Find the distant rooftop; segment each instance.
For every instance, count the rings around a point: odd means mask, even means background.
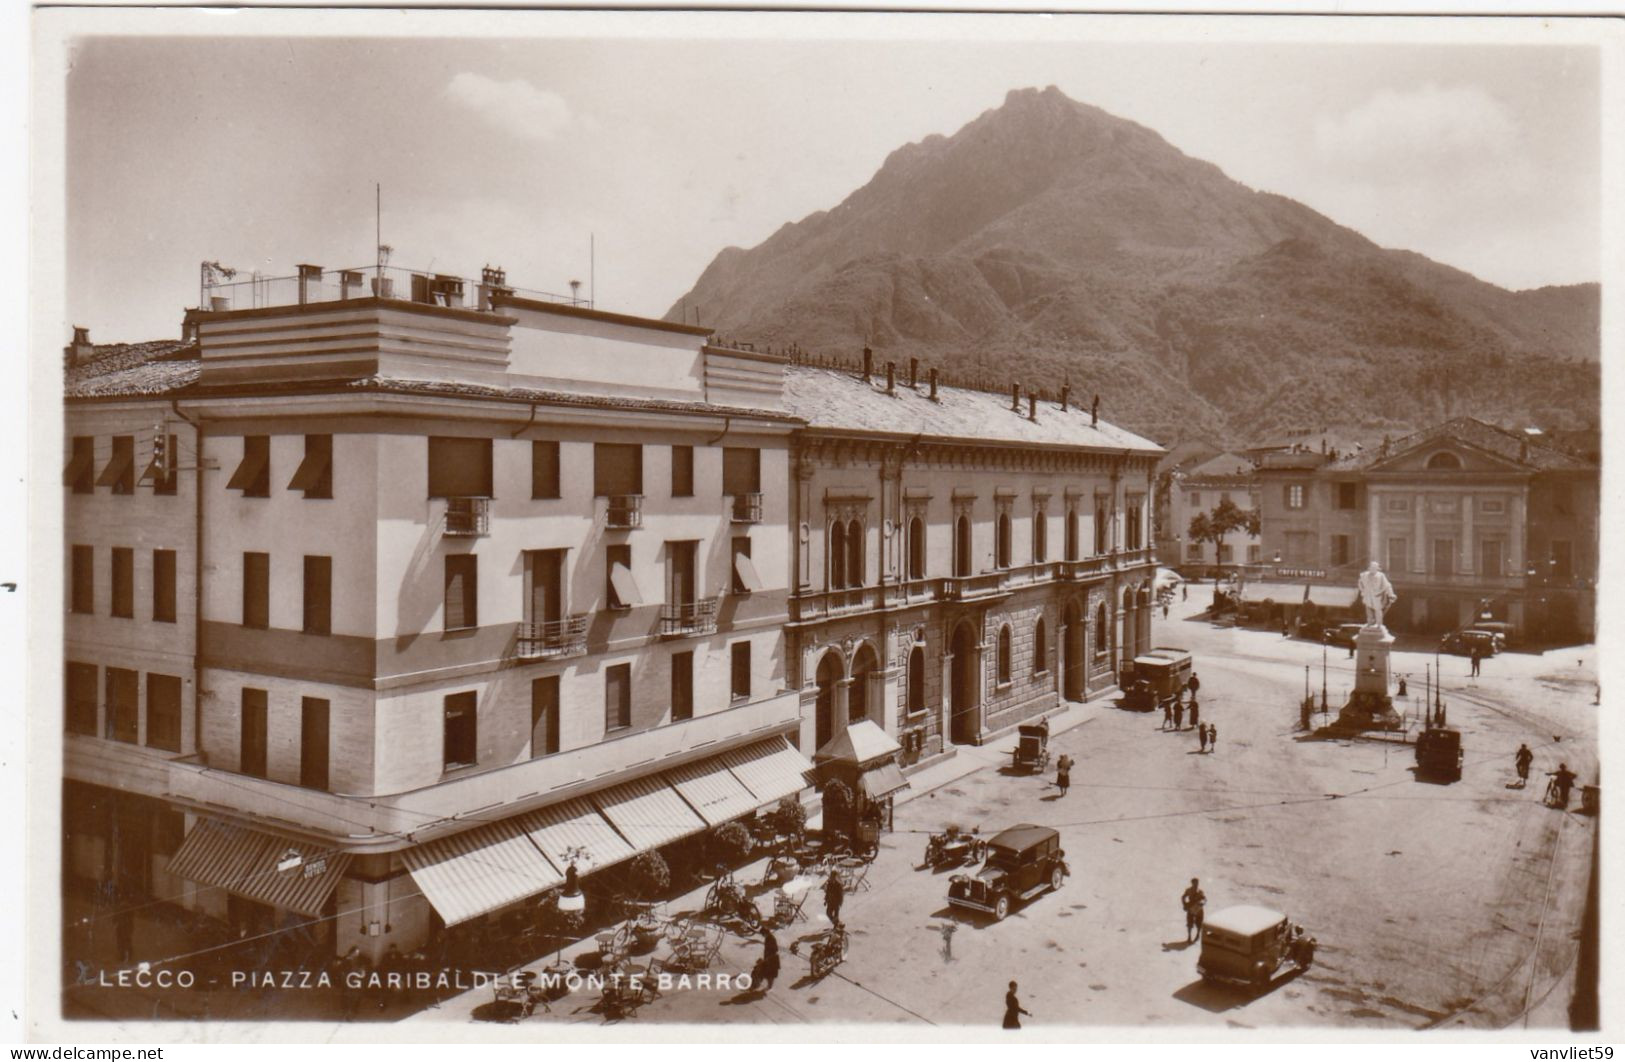
[[[1326,467],[1332,470],[1358,470],[1367,468],[1436,439],[1456,439],[1509,461],[1542,470],[1584,470],[1594,468],[1593,464],[1546,443],[1541,436],[1510,430],[1464,415],[1448,420],[1379,446],[1366,446],[1362,451],[1340,456]]]
[[[377,264],[343,269],[326,269],[317,265],[299,265],[293,275],[248,274],[205,262],[200,276],[200,309],[217,312],[337,302],[372,297],[393,298],[431,305],[470,310],[490,310],[493,296],[506,296],[589,309],[594,305],[575,288],[569,295],[509,285],[505,270],[491,266],[483,269],[479,278]]]

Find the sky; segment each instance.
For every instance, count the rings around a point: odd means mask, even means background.
[[[1385,246],[1407,248],[1512,289],[1600,280],[1600,61],[1585,43],[1464,43],[1434,34],[1397,44],[1380,34],[1277,33],[1262,20],[1228,21],[1117,25],[1070,17],[884,16],[607,16],[595,23],[519,16],[475,25],[478,36],[404,36],[379,12],[345,23],[345,36],[300,36],[316,22],[273,23],[270,36],[239,36],[231,19],[213,18],[200,36],[85,35],[69,40],[65,116],[66,314],[102,342],[177,336],[184,307],[197,304],[200,261],[281,276],[308,262],[339,269],[374,261],[375,185],[381,186],[381,230],[396,266],[469,275],[498,264],[518,286],[563,293],[576,278],[604,310],[661,316],[724,246],[755,246],[782,225],[835,205],[870,178],[893,149],[933,134],[951,134],[1018,87],[1056,85],[1070,96],[1140,123],[1249,186],[1290,196]]]

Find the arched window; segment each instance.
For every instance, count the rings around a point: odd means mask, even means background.
[[[998,517],[996,528],[996,568],[1009,568],[1011,559],[1011,521],[1008,513],[1001,513]]]
[[[830,589],[840,589],[846,585],[846,538],[845,525],[837,519],[831,524],[829,532],[829,566],[827,584]]]
[[[1047,656],[1047,633],[1045,620],[1041,616],[1035,625],[1034,641],[1033,670],[1035,674],[1042,673],[1048,669]]]
[[[972,575],[972,530],[969,515],[961,515],[955,523],[955,546],[954,575],[960,577]]]
[[[1006,625],[1000,629],[997,653],[997,681],[1001,684],[1008,684],[1011,680],[1012,668],[1011,664],[1012,650],[1012,640],[1010,628]]]
[[[1033,516],[1032,541],[1032,559],[1034,563],[1043,563],[1047,557],[1047,513],[1041,509],[1035,509]]]
[[[907,710],[910,715],[925,711],[925,655],[922,647],[917,645],[909,653],[907,669]]]
[[[1106,655],[1109,650],[1109,624],[1106,604],[1102,602],[1097,608],[1096,623],[1096,647],[1095,651],[1097,655]]]
[[[909,525],[908,546],[909,559],[908,574],[910,579],[916,580],[925,578],[926,568],[925,526],[924,519],[917,516],[912,518]]]
[[[1069,507],[1066,514],[1064,541],[1064,559],[1068,561],[1078,561],[1079,537],[1079,517],[1075,508]]]
[[[863,526],[858,519],[854,518],[848,524],[846,534],[847,556],[847,586],[857,587],[865,585],[866,574],[865,567],[865,538]]]
[[[1460,459],[1456,454],[1446,451],[1442,451],[1431,456],[1426,463],[1427,470],[1459,470],[1463,467]]]

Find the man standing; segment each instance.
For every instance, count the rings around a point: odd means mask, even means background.
[[[1188,680],[1186,686],[1190,693],[1192,702],[1194,703],[1201,685],[1199,678],[1193,670]]]
[[[1193,727],[1200,728],[1199,704],[1196,699],[1194,691],[1193,691],[1190,704],[1190,721]]]
[[[1173,700],[1163,702],[1163,712],[1164,716],[1163,725],[1164,730],[1169,729],[1173,724]]]
[[[1174,728],[1176,731],[1183,728],[1183,720],[1184,710],[1182,702],[1176,696],[1172,705],[1174,724]]]
[[[1515,755],[1515,763],[1519,781],[1519,789],[1526,786],[1530,767],[1533,759],[1533,754],[1526,744],[1520,744],[1520,748]]]
[[[1017,994],[1018,983],[1012,979],[1009,985],[1005,999],[1005,1010],[1002,1027],[1006,1029],[1021,1029],[1021,1024],[1019,1019],[1021,1015],[1031,1016],[1030,1012],[1021,1007]]]
[[[1187,943],[1194,939],[1200,939],[1204,918],[1205,895],[1200,888],[1198,878],[1192,878],[1190,885],[1182,894],[1181,901],[1186,917]]]
[[[1200,751],[1207,752],[1207,730],[1206,726],[1198,725],[1198,732]]]
[[[1477,678],[1480,674],[1481,664],[1481,652],[1478,646],[1474,645],[1471,649],[1470,656],[1470,662],[1471,666],[1470,675]]]
[[[832,924],[838,924],[840,920],[840,911],[844,898],[845,888],[838,872],[831,871],[826,881],[825,894],[826,914]]]
[[[1216,745],[1217,731],[1216,724],[1208,724],[1207,728],[1208,738],[1208,750],[1210,753],[1216,751]]]
[[[762,930],[763,934],[763,951],[754,980],[756,985],[765,994],[772,986],[780,970],[779,948],[775,937],[770,928],[764,925]]]

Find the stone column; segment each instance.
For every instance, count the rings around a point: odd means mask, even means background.
[[[1472,493],[1468,492],[1460,496],[1459,503],[1461,507],[1460,516],[1461,535],[1463,544],[1460,570],[1463,574],[1472,575],[1476,570],[1476,542],[1474,536],[1474,516],[1473,509],[1474,499]]]
[[[1387,570],[1389,562],[1385,552],[1386,543],[1382,540],[1380,518],[1382,496],[1376,492],[1368,490],[1367,497],[1368,511],[1367,560],[1377,559]],[[1358,562],[1357,556],[1354,560]]]
[[[1428,570],[1425,518],[1426,496],[1422,491],[1412,495],[1413,515],[1413,544],[1411,552],[1410,565],[1411,571],[1416,574],[1425,574]]]
[[[849,677],[840,679],[836,682],[833,694],[832,711],[832,735],[837,735],[846,730],[850,723],[850,688],[855,680]]]
[[[1521,580],[1525,578],[1526,567],[1524,514],[1525,498],[1522,492],[1509,498],[1510,514],[1510,531],[1508,545],[1508,565],[1510,572]]]

